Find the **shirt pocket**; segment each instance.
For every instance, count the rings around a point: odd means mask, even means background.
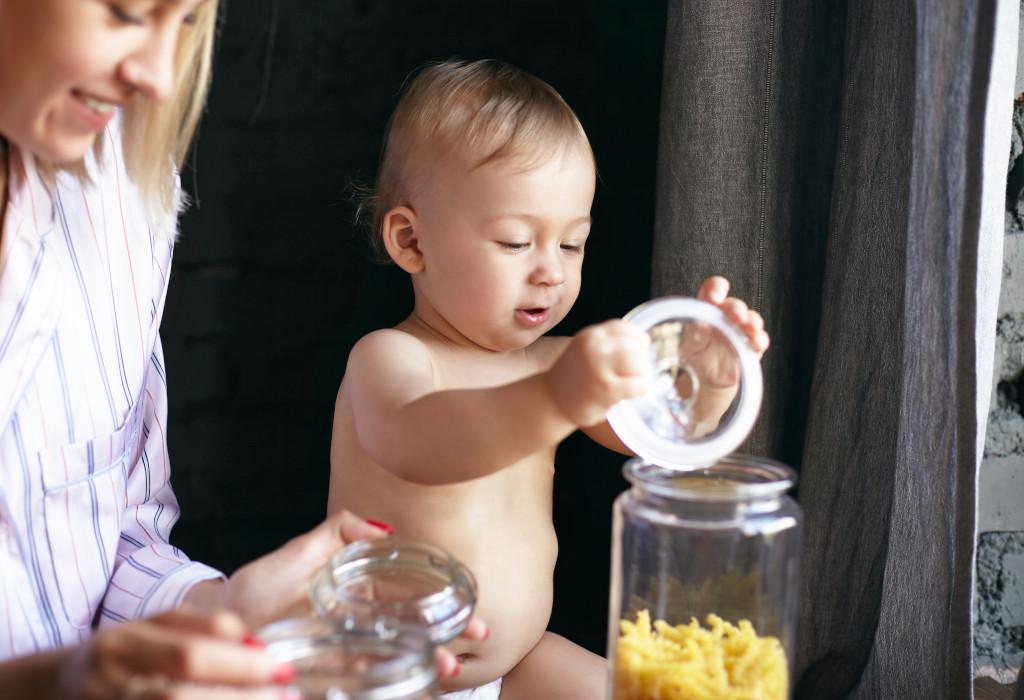
[[[109,584],[127,502],[128,458],[139,438],[135,416],[131,415],[124,425],[114,432],[86,441],[47,449],[37,454],[42,476],[43,497],[42,520],[37,531],[45,540],[50,569],[43,574],[54,590],[50,601],[59,601],[59,609],[53,612],[78,630],[91,625]]]

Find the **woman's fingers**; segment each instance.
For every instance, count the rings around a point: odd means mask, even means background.
[[[461,669],[459,662],[451,651],[444,647],[437,647],[434,651],[435,665],[439,678],[443,679],[456,677]]]
[[[461,636],[469,640],[476,641],[484,641],[489,637],[490,631],[485,622],[479,618],[474,616],[469,621]]]
[[[345,509],[336,515],[339,520],[339,531],[343,545],[357,540],[370,539],[379,539],[388,535],[390,526],[382,523],[368,521],[347,511]]]
[[[132,676],[124,686],[119,696],[123,700],[167,700],[171,697],[175,700],[301,700],[302,696],[301,692],[294,688],[266,687],[255,689],[246,689],[223,686],[215,686],[171,681],[161,676]]]
[[[242,619],[234,613],[224,610],[219,610],[207,615],[200,615],[191,613],[186,610],[180,609],[153,617],[149,622],[159,626],[182,631],[208,635],[213,637],[240,642],[245,638],[249,631]]]
[[[172,681],[243,686],[268,684],[287,681],[294,672],[280,665],[262,651],[233,640],[228,640],[159,624],[155,621],[129,625],[121,630],[122,634],[96,635],[94,651],[103,667],[120,670],[124,677],[145,676],[162,677]]]

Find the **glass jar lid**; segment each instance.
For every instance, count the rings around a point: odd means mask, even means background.
[[[608,413],[609,424],[626,446],[647,461],[669,469],[686,470],[708,466],[736,449],[748,435],[756,419],[762,401],[763,381],[759,360],[747,339],[715,305],[694,299],[679,297],[665,297],[642,304],[626,314],[623,319],[645,330],[651,338],[650,355],[651,386],[647,394],[617,403]]]
[[[394,639],[384,639],[371,632],[356,632],[342,630],[326,621],[309,618],[293,618],[276,622],[259,630],[258,637],[266,643],[266,650],[278,663],[290,663],[298,672],[292,685],[308,700],[408,700],[412,698],[432,697],[436,684],[436,671],[431,643],[423,636],[409,635]]]
[[[443,644],[457,637],[466,627],[476,604],[476,580],[468,569],[443,549],[428,544],[391,536],[380,540],[355,542],[340,550],[313,580],[310,595],[313,608],[322,619],[331,621],[348,630],[369,630],[387,640],[405,634],[424,635],[434,644]]]

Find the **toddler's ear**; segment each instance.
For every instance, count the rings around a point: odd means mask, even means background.
[[[409,207],[399,206],[391,209],[383,217],[381,233],[384,245],[391,259],[401,268],[412,275],[423,270],[423,256],[418,244],[418,235],[416,229],[416,214]]]

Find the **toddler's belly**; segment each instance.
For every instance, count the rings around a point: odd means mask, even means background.
[[[483,642],[453,641],[448,648],[464,659],[462,670],[451,688],[475,687],[505,675],[534,647],[546,629],[551,614],[553,575],[557,546],[553,531],[548,522],[541,532],[530,534],[513,528],[502,528],[510,537],[489,539],[486,543],[474,542],[461,558],[477,577],[479,597],[476,614],[490,627],[490,637]]]

